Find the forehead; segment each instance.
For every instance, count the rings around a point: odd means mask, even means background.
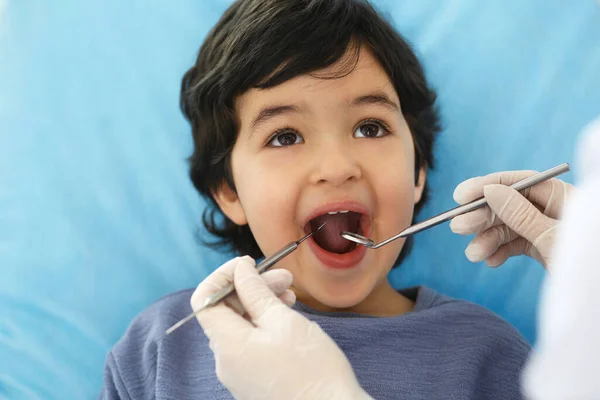
[[[380,91],[386,93],[389,98],[399,104],[400,100],[389,77],[368,48],[361,47],[357,60],[356,52],[349,52],[332,66],[309,74],[296,77],[274,87],[266,89],[252,89],[239,96],[236,100],[235,107],[239,115],[251,113],[266,105],[283,102],[290,103],[296,103],[304,98],[314,100],[332,101],[340,103],[346,103],[352,99],[369,92]]]

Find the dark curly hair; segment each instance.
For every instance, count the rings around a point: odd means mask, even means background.
[[[218,240],[204,243],[212,247],[224,247],[257,259],[263,255],[248,226],[237,226],[223,214],[212,195],[224,181],[235,191],[231,168],[230,155],[238,134],[238,122],[233,106],[235,98],[252,88],[271,88],[299,75],[308,74],[335,64],[351,49],[368,48],[388,75],[401,101],[402,111],[410,128],[415,146],[415,181],[421,166],[433,168],[433,143],[440,129],[435,93],[428,87],[422,67],[410,46],[367,0],[238,0],[230,6],[207,36],[199,51],[195,64],[184,75],[181,86],[180,105],[183,113],[191,124],[195,149],[190,159],[190,177],[195,187],[208,202],[203,218],[204,227]],[[394,265],[398,266],[412,248],[412,239],[408,238]],[[427,199],[427,186],[415,208],[415,215]]]

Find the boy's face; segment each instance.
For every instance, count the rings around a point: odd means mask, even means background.
[[[344,59],[332,67],[309,76],[300,76],[268,90],[253,89],[238,97],[235,110],[239,118],[240,131],[231,156],[233,176],[237,194],[225,185],[214,195],[223,212],[238,225],[248,224],[261,250],[268,256],[289,242],[300,238],[326,220],[325,227],[274,267],[288,269],[294,276],[293,288],[299,300],[322,309],[346,309],[354,307],[389,290],[387,275],[405,242],[399,239],[377,250],[369,250],[339,237],[339,230],[357,231],[378,242],[391,236],[410,225],[415,204],[420,199],[425,179],[424,169],[420,171],[419,183],[415,185],[415,156],[411,133],[400,109],[401,102],[389,78],[367,49],[362,48],[357,65],[350,74],[338,79],[322,79],[329,76],[340,76],[340,67],[347,68],[349,59]],[[327,212],[346,210],[350,212],[331,215]]]

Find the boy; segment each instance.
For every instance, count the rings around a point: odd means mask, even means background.
[[[194,146],[190,175],[197,190],[212,203],[204,217],[205,228],[220,239],[214,245],[224,245],[253,258],[272,253],[327,221],[325,227],[275,267],[289,270],[294,276],[293,292],[299,303],[294,308],[321,326],[345,352],[363,388],[374,398],[475,398],[520,399],[519,375],[530,348],[510,325],[479,306],[443,297],[424,287],[395,291],[386,278],[391,268],[399,265],[410,246],[400,239],[373,252],[339,237],[340,230],[354,231],[379,241],[409,225],[426,198],[426,169],[433,166],[432,146],[439,129],[434,93],[428,88],[421,66],[409,46],[365,0],[239,0],[230,7],[204,41],[195,64],[183,77],[180,106],[193,127]],[[191,322],[163,339],[164,330],[190,312],[189,303],[192,289],[167,296],[139,316],[107,357],[104,398],[231,398],[231,394],[219,383],[206,337],[198,325]]]

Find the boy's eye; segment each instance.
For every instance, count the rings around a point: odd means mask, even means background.
[[[295,132],[287,130],[276,134],[270,139],[267,145],[273,147],[284,147],[293,145],[303,143],[303,139],[300,135]]]
[[[369,120],[360,124],[356,129],[354,133],[356,137],[361,137],[372,138],[383,137],[389,133],[389,129],[387,129],[383,123],[379,121]]]

